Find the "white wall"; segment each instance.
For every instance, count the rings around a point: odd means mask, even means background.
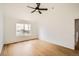
[[[4,21],[3,17],[3,13],[2,9],[3,11],[2,4],[0,4],[0,54],[3,46],[3,38],[4,40],[3,32],[4,34],[3,29],[3,19]]]
[[[28,13],[30,14],[27,14],[28,10],[26,8],[26,4],[4,4],[5,6],[5,12],[4,10],[5,14],[5,44],[16,42],[30,39],[37,38],[37,30],[38,32],[36,22],[34,20],[30,21],[30,17],[27,16],[32,14]],[[33,24],[32,25],[32,27],[31,36],[21,37],[16,37],[16,23],[21,21],[24,20],[26,24],[27,23]]]
[[[16,23],[21,21],[25,21],[24,23],[26,23],[26,24],[29,23],[26,20],[20,20],[20,19],[18,20],[17,19],[9,18],[6,17],[6,21],[5,21],[5,44],[8,44],[8,43],[13,43],[13,42],[23,41],[23,40],[29,40],[29,39],[37,38],[37,34],[36,33],[32,33],[33,32],[33,30],[31,31],[31,35],[28,36],[20,36],[20,37],[19,36],[18,37],[16,36]],[[36,27],[31,22],[30,24],[32,24],[33,27]],[[33,29],[33,28],[32,28]]]
[[[75,37],[74,30],[74,19],[79,18],[79,4],[48,4],[48,8],[49,7],[51,6],[55,8],[51,11],[48,12],[50,13],[42,15],[41,17],[39,27],[40,25],[39,32],[40,30],[39,34],[39,38],[43,40],[47,41],[51,43],[57,44],[68,48],[74,49],[75,46],[73,45],[75,45],[74,40],[75,42],[74,35]]]

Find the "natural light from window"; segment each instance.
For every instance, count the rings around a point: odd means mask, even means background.
[[[31,24],[28,24],[16,23],[16,36],[26,36],[30,34],[31,30]]]

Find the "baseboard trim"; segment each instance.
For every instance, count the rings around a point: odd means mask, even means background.
[[[32,39],[26,40],[15,42],[10,43],[6,44],[3,45],[5,45],[14,44],[26,41],[34,40],[38,40],[38,38],[34,38]]]

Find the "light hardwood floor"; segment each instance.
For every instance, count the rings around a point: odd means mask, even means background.
[[[3,49],[2,54],[4,56],[72,56],[79,55],[77,52],[76,54],[76,51],[63,47],[53,44],[40,40],[29,40],[31,41],[26,41],[12,44],[5,45]]]

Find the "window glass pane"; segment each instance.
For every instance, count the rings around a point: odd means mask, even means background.
[[[31,24],[25,24],[25,30],[31,30]]]
[[[16,36],[22,36],[23,35],[22,30],[24,25],[19,23],[16,23]]]
[[[31,24],[24,24],[16,23],[16,35],[19,36],[25,36],[29,34],[30,34],[31,26]]]
[[[25,30],[29,30],[29,24],[25,24]]]
[[[29,30],[31,30],[31,24],[29,24]]]
[[[23,29],[23,24],[16,24],[16,30],[20,30]]]

